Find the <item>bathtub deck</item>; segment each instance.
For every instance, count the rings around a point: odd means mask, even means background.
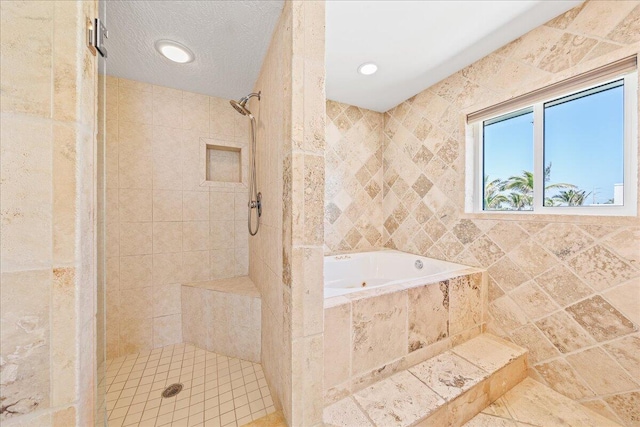
[[[391,426],[442,425],[461,426],[522,381],[527,376],[527,350],[489,334],[483,334],[415,366],[395,374],[327,407],[324,413],[325,425]]]

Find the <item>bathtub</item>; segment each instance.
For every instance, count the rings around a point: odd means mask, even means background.
[[[324,297],[328,298],[347,294],[355,292],[399,284],[424,284],[426,279],[434,279],[459,272],[469,270],[469,266],[419,256],[394,250],[381,250],[324,257]]]

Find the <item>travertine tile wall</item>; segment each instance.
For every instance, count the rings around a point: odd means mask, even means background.
[[[234,110],[227,100],[124,79],[107,76],[106,110],[107,124],[107,194],[106,198],[107,244],[107,340],[108,358],[182,342],[180,284],[248,274],[247,188],[245,183],[214,186],[205,181],[205,144],[220,145],[236,145],[248,150],[249,121]],[[246,177],[246,155],[244,155],[242,176]]]
[[[0,75],[0,233],[0,314],[0,407],[0,423],[4,426],[52,426],[93,425],[96,351],[95,346],[96,283],[95,279],[94,202],[94,164],[97,63],[84,44],[86,16],[95,16],[96,3],[92,1],[1,1],[0,6],[0,44],[2,67]]]
[[[324,152],[325,146],[324,45],[324,1],[286,1],[254,90],[262,90],[262,101],[251,100],[251,108],[258,116],[258,182],[263,195],[263,214],[260,231],[256,237],[250,239],[250,276],[262,294],[262,364],[276,404],[281,407],[289,425],[315,426],[322,423],[323,273]]]
[[[640,48],[640,3],[636,1],[589,1],[523,36],[385,113],[384,188],[385,246],[428,256],[487,268],[490,276],[489,297],[490,331],[530,349],[531,375],[564,394],[628,426],[637,425],[640,415],[640,304],[640,222],[637,218],[464,214],[465,114],[639,52]]]
[[[369,110],[333,101],[327,101],[326,106],[327,115],[326,128],[326,153],[325,216],[324,220],[325,236],[324,240],[325,254],[356,250],[364,250],[382,247],[383,227],[382,193],[383,179],[383,114]]]

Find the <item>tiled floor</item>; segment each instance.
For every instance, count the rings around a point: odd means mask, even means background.
[[[620,427],[620,425],[600,415],[578,403],[558,393],[546,386],[530,378],[526,378],[467,423],[464,427],[523,427],[527,426],[544,427],[558,426],[575,427]]]
[[[210,427],[241,426],[275,411],[262,369],[260,364],[223,356],[197,348],[191,345],[179,344],[109,360],[106,373],[108,422],[109,427],[132,426],[157,427],[161,426]],[[169,384],[180,383],[185,387],[176,397],[162,398],[161,393]]]

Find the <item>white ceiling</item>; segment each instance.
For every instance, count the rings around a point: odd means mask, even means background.
[[[107,74],[150,83],[229,99],[241,97],[252,91],[283,5],[283,0],[270,1],[264,0],[251,1],[237,0],[232,1],[156,0],[110,0],[106,3],[106,23],[110,34],[106,44],[108,51]],[[196,57],[194,62],[186,64],[173,63],[156,52],[153,44],[159,39],[170,39],[184,44],[194,52]]]
[[[329,99],[383,112],[554,17],[579,4],[582,0],[522,0],[518,1],[484,0],[449,1],[441,0],[419,1],[328,0],[326,8],[326,92]],[[109,30],[107,74],[225,98],[238,98],[252,91],[283,5],[283,0],[235,0],[231,1],[159,0],[110,0],[106,3],[106,22]],[[174,63],[157,54],[153,46],[158,39],[171,39],[188,46],[196,55],[195,61],[187,64]],[[380,67],[374,76],[363,76],[357,73],[358,66],[370,60]]]
[[[489,1],[483,0],[461,1],[363,1],[329,0],[326,7],[326,88],[327,98],[377,111],[384,112],[416,94],[556,16],[581,3],[581,1],[550,0]],[[377,73],[371,76],[363,76],[357,73],[357,67],[365,62],[375,62],[379,68]]]

